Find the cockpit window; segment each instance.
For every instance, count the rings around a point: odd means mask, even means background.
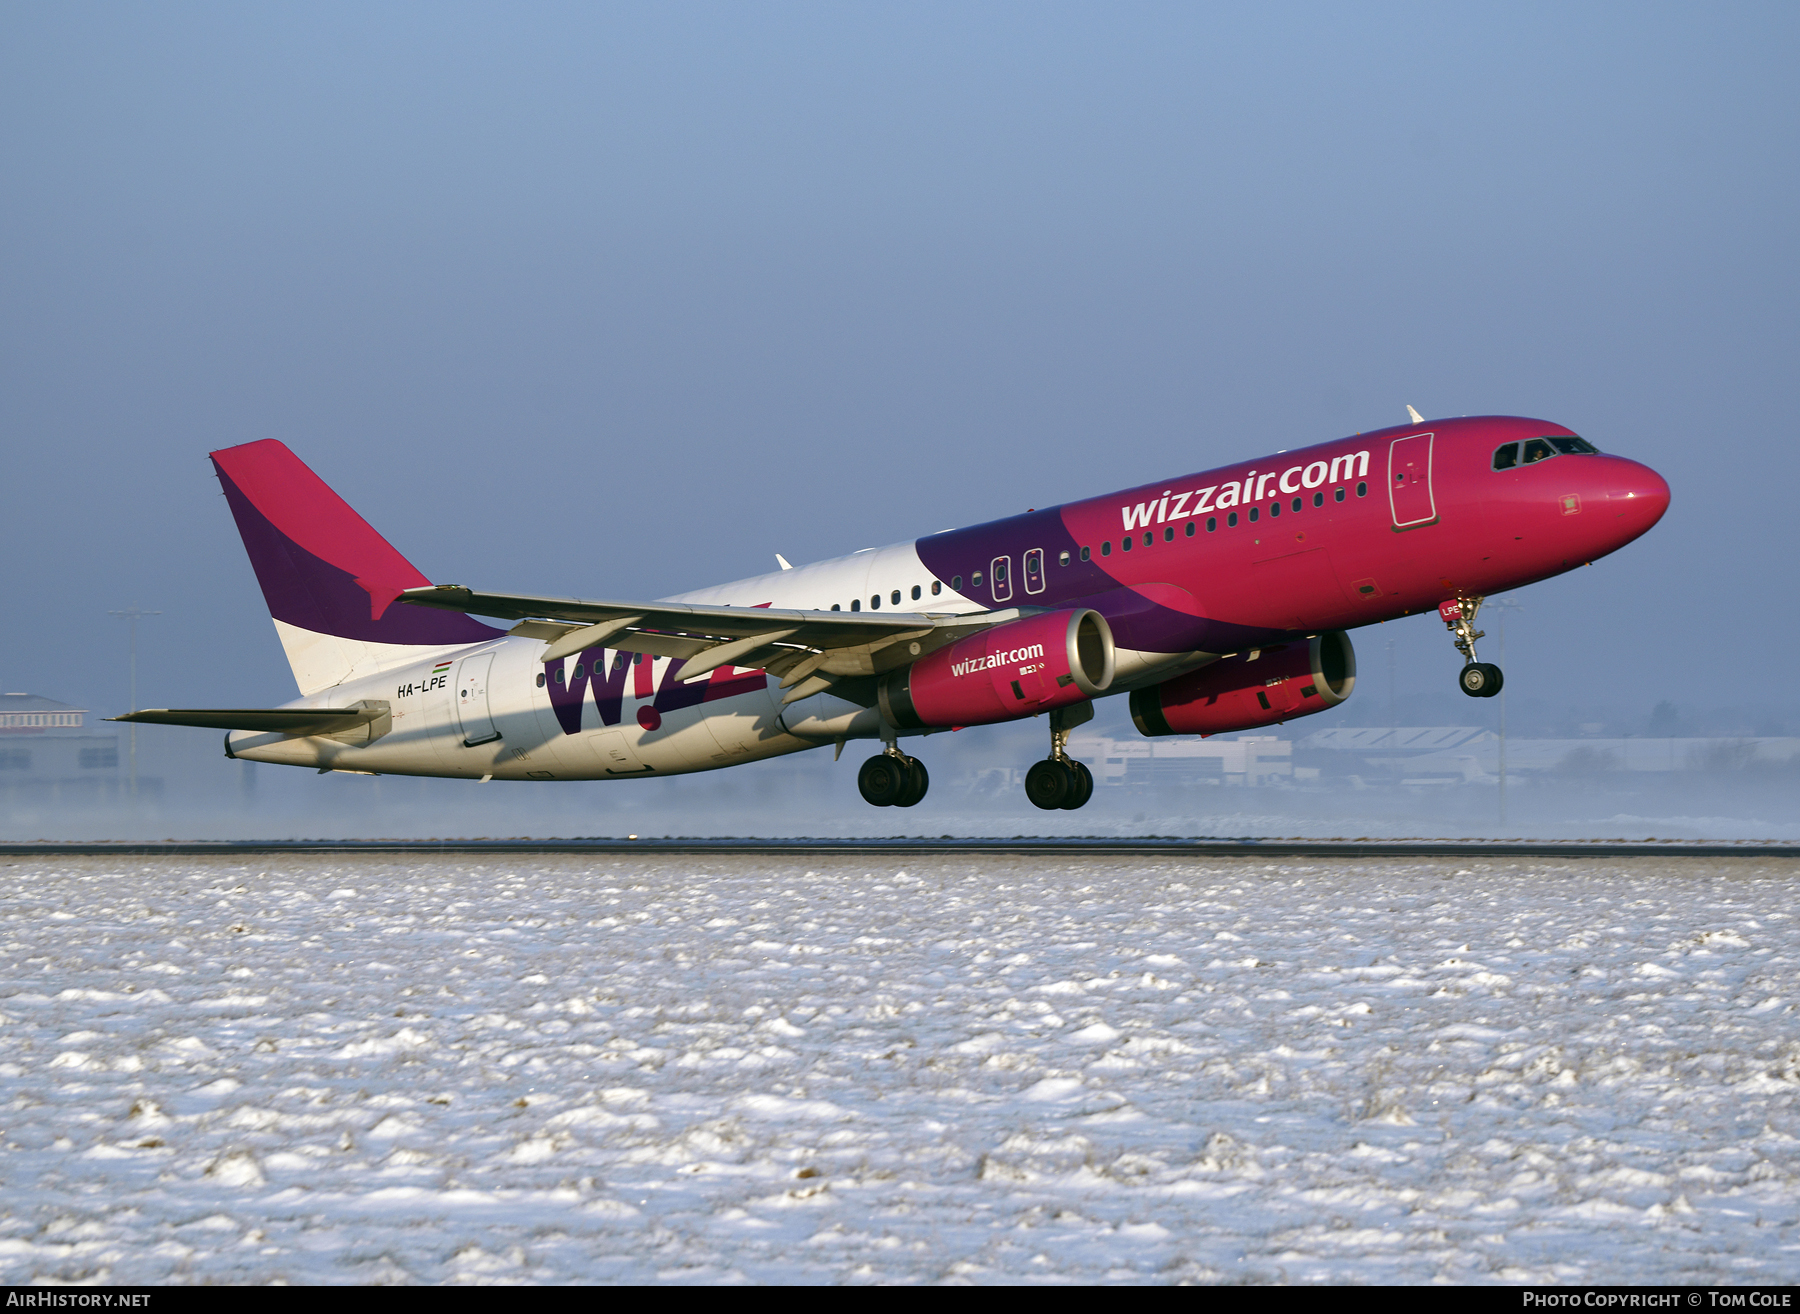
[[[1505,444],[1496,449],[1493,457],[1492,468],[1497,471],[1515,468],[1520,465],[1530,465],[1563,454],[1598,454],[1599,449],[1584,439],[1572,435],[1536,438]]]

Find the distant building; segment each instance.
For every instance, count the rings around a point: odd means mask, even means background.
[[[1551,780],[1583,779],[1615,773],[1693,773],[1800,766],[1800,737],[1506,739],[1478,726],[1442,727],[1328,727],[1293,741],[1270,735],[1114,739],[1096,734],[1072,734],[1067,751],[1092,769],[1098,787],[1272,786],[1437,787],[1498,784],[1500,769],[1523,784],[1538,776]]]
[[[82,728],[87,709],[78,709],[44,697],[23,693],[7,693],[0,696],[0,733],[17,734],[39,734],[50,729]]]
[[[118,734],[89,733],[84,724],[88,710],[29,693],[0,693],[0,802],[10,805],[38,803],[71,804],[108,801],[123,797],[130,788]],[[139,792],[160,793],[161,781],[139,778]]]
[[[1326,775],[1415,786],[1497,782],[1503,758],[1508,775],[1554,775],[1580,777],[1612,772],[1673,773],[1784,766],[1800,760],[1800,738],[1782,737],[1655,737],[1555,739],[1510,737],[1503,743],[1495,733],[1474,727],[1334,727],[1319,730],[1299,740],[1295,747],[1308,762],[1322,767]]]
[[[1291,742],[1271,735],[1243,735],[1234,739],[1187,737],[1118,740],[1100,735],[1072,735],[1067,746],[1070,755],[1088,764],[1098,786],[1179,786],[1197,784],[1257,786],[1295,778]]]

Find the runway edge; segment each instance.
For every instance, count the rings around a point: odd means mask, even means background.
[[[0,842],[0,857],[224,857],[292,854],[411,855],[733,856],[790,857],[941,856],[1196,858],[1601,858],[1664,857],[1800,859],[1800,844],[1754,842],[1508,841],[1435,839],[1379,840],[1356,839],[1142,838],[878,839],[834,839],[668,838],[633,840],[608,837],[536,839],[526,838],[297,840]]]

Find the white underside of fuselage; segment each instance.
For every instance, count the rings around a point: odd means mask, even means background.
[[[389,774],[523,780],[620,779],[711,770],[849,740],[881,738],[878,712],[824,692],[784,707],[776,680],[743,680],[744,673],[725,667],[695,683],[737,681],[742,692],[683,708],[655,709],[668,677],[669,659],[644,654],[625,675],[614,722],[591,695],[580,700],[577,731],[567,731],[545,687],[538,687],[544,640],[508,636],[457,649],[363,651],[344,664],[350,676],[311,691],[288,707],[345,707],[364,701],[388,703],[388,720],[335,737],[232,731],[227,750],[237,758],[321,769]],[[665,602],[826,610],[860,608],[943,614],[971,614],[986,608],[935,581],[909,542],[679,595]],[[1113,693],[1197,665],[1203,656],[1118,651]],[[342,662],[341,641],[281,627],[284,646]],[[579,658],[562,663],[568,681]],[[607,651],[604,662],[610,669],[618,655]]]

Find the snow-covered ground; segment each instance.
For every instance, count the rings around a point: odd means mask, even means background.
[[[1544,863],[932,860],[905,866],[742,859],[448,861],[285,857],[266,861],[13,860],[0,871],[0,1281],[1217,1281],[1790,1282],[1800,1279],[1800,982],[1795,867],[1747,860]]]

